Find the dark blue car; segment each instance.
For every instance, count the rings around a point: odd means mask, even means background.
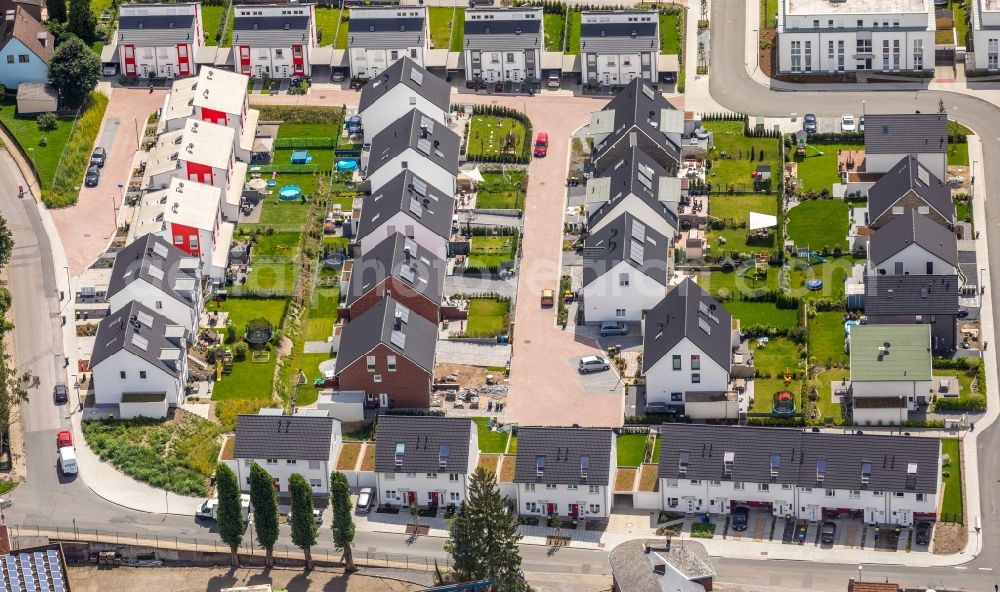
[[[803,130],[809,133],[815,133],[817,130],[817,120],[815,115],[810,113],[811,114],[806,114],[803,120]]]

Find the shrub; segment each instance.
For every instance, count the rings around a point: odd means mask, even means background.
[[[86,168],[89,163],[90,154],[108,103],[108,96],[96,92],[91,94],[89,103],[76,123],[67,143],[54,175],[51,188],[43,191],[43,201],[48,208],[60,208],[72,205],[76,202],[80,185]]]
[[[43,147],[47,146],[47,137],[45,136],[40,136],[38,142],[39,147]]]
[[[248,350],[248,346],[243,342],[237,342],[233,347],[234,360],[239,361],[245,361]]]
[[[38,129],[41,131],[52,131],[58,127],[59,120],[55,113],[49,112],[38,115],[37,120]]]

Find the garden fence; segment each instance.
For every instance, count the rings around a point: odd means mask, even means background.
[[[28,165],[34,178],[33,183],[37,184],[41,189],[40,176],[32,158],[30,158],[20,144],[11,130],[0,120],[0,128],[2,128],[5,134],[11,141],[6,144],[9,146],[13,146]],[[29,182],[29,186],[31,186],[33,182]]]
[[[317,138],[279,138],[275,140],[274,145],[275,149],[331,149],[336,147],[338,139],[331,137],[319,137]]]

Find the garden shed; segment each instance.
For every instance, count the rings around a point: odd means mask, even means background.
[[[23,116],[57,111],[58,106],[58,91],[52,84],[39,82],[26,82],[18,85],[17,98],[17,113]]]

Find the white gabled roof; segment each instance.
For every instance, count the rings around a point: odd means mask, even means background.
[[[163,194],[165,200],[163,214],[164,222],[210,231],[214,230],[219,213],[221,194],[221,189],[207,184],[181,179],[174,177]]]
[[[190,117],[193,113],[193,99],[197,82],[197,78],[190,77],[176,80],[172,84],[161,119],[168,121]]]
[[[228,170],[234,145],[235,131],[231,128],[213,123],[189,119],[185,124],[182,140],[178,148],[179,158],[188,162],[193,162],[215,168]]]
[[[201,68],[197,81],[194,97],[194,105],[200,107],[231,114],[241,114],[246,99],[248,76],[234,72],[205,66]]]

